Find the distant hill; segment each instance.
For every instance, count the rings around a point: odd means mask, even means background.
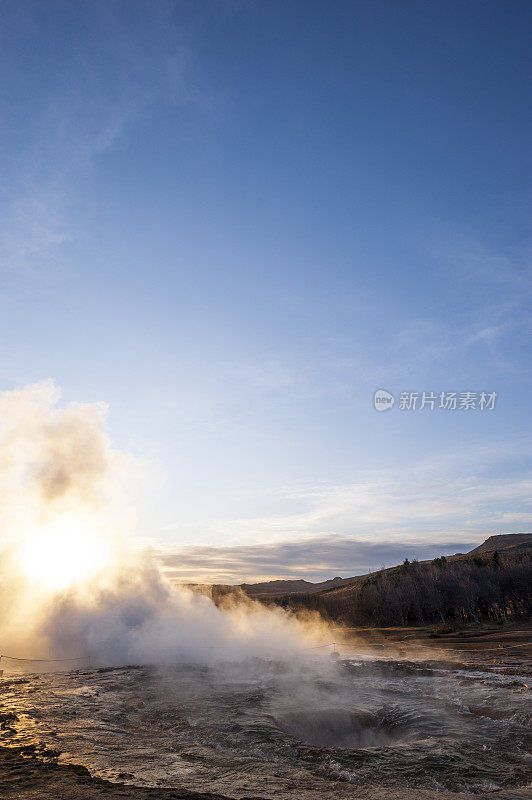
[[[532,547],[532,533],[522,533],[520,534],[504,534],[491,536],[480,545],[468,553],[469,556],[480,553],[509,550],[521,550]]]
[[[247,594],[252,597],[263,596],[271,596],[298,593],[312,593],[349,584],[358,578],[346,578],[337,577],[318,583],[314,583],[304,580],[299,579],[289,580],[275,580],[252,584],[243,583],[239,587]]]
[[[312,590],[298,589],[299,581],[272,582],[265,584],[245,585],[248,594],[264,602],[277,604],[294,610],[307,609],[319,611],[325,618],[357,626],[371,626],[420,625],[437,622],[479,622],[483,620],[503,620],[532,614],[532,533],[491,536],[480,546],[467,553],[420,562],[405,560],[403,564],[366,575],[340,580],[341,584],[327,581],[322,584],[310,584]],[[279,583],[291,588],[283,594],[276,591],[252,591],[256,588]]]
[[[266,582],[240,584],[240,588],[249,596],[258,599],[279,597],[296,594],[313,594],[324,591],[340,589],[362,582],[370,577],[370,573],[346,578],[337,577],[321,582],[315,583],[301,579],[274,580]],[[504,534],[491,536],[476,548],[466,554],[458,553],[447,557],[448,561],[466,559],[477,554],[496,551],[520,550],[532,547],[532,533],[523,533],[519,534]]]

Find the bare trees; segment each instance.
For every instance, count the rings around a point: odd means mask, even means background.
[[[364,581],[341,589],[329,590],[308,595],[286,596],[276,601],[286,607],[303,607],[320,611],[324,616],[357,625],[393,626],[420,625],[437,622],[477,622],[483,620],[503,620],[532,613],[532,553],[528,552],[507,555],[494,552],[482,558],[478,556],[450,561],[443,556],[428,563],[409,562],[407,558],[399,567],[374,573]]]

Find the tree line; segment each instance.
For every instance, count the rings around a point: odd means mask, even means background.
[[[506,554],[495,551],[482,556],[449,560],[443,556],[430,562],[405,561],[401,566],[373,573],[365,579],[342,589],[332,589],[317,593],[285,595],[270,601],[294,610],[306,609],[319,611],[326,618],[358,626],[370,625],[378,627],[420,625],[431,623],[459,623],[480,622],[484,620],[502,621],[532,614],[532,550],[527,550],[519,553]]]

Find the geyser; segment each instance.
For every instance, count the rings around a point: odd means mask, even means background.
[[[357,711],[342,706],[323,709],[313,709],[305,708],[277,714],[276,721],[279,728],[303,743],[319,747],[358,748],[363,747],[385,746],[393,742],[400,741],[408,737],[408,728],[389,724],[388,715],[385,711],[374,713],[362,710]]]
[[[209,663],[225,659],[237,660],[250,656],[285,658],[303,655],[308,647],[326,641],[326,626],[302,624],[279,609],[271,610],[245,599],[219,609],[209,597],[174,587],[167,582],[149,552],[137,552],[132,545],[129,524],[133,513],[123,492],[134,470],[134,459],[113,449],[105,425],[105,406],[98,404],[59,405],[60,393],[50,380],[0,396],[0,485],[5,511],[0,536],[2,551],[0,583],[4,610],[0,625],[4,653],[34,657],[72,657],[92,655],[93,663]]]

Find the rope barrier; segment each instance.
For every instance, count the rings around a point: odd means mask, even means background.
[[[413,649],[417,647],[430,650],[449,652],[465,653],[469,652],[473,653],[498,652],[504,651],[518,647],[532,646],[532,642],[525,642],[511,645],[500,645],[494,648],[463,649],[459,648],[441,648],[436,645],[433,647],[415,643],[408,645]],[[305,648],[306,651],[330,647],[349,647],[354,650],[361,647],[405,647],[403,639],[396,643],[391,642],[381,643],[359,643],[331,642],[326,644]]]
[[[532,646],[532,642],[525,642],[508,645],[502,645],[492,648],[462,649],[460,648],[443,648],[436,646],[431,646],[415,643],[410,644],[411,649],[420,648],[437,651],[463,653],[472,653],[499,652],[521,647]],[[363,647],[368,647],[372,648],[379,647],[405,647],[405,640],[401,640],[396,643],[391,642],[381,643],[359,643],[331,642],[310,647],[304,648],[305,652],[330,647],[349,647],[354,650]],[[0,664],[3,659],[22,663],[69,663],[81,661],[91,661],[91,656],[81,656],[83,657],[46,659],[13,657],[5,654],[0,654]]]
[[[413,646],[415,646],[427,649],[441,650],[445,652],[456,652],[461,653],[468,652],[477,653],[492,652],[511,649],[513,648],[527,646],[532,646],[531,642],[526,642],[524,643],[519,643],[511,645],[500,645],[494,648],[463,649],[459,648],[446,648],[432,647],[419,644]]]
[[[72,658],[46,659],[31,658],[27,658],[13,657],[8,655],[0,654],[0,660],[5,659],[12,661],[32,663],[49,663],[70,662],[90,660],[91,656],[87,656]]]

